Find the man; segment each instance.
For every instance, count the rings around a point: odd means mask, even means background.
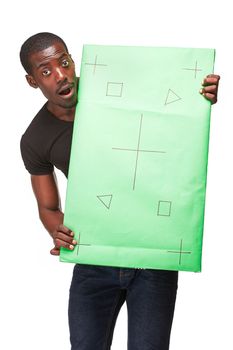
[[[72,350],[108,350],[111,346],[114,328],[117,316],[122,305],[126,300],[128,311],[128,350],[168,350],[177,289],[178,272],[147,269],[124,268],[78,264],[74,268],[73,277],[70,290],[69,307],[69,321]],[[72,250],[77,243],[74,239],[74,233],[63,225],[63,214],[61,210],[58,190],[54,170],[54,166],[62,171],[67,178],[75,108],[78,101],[78,80],[76,76],[74,63],[63,40],[59,37],[50,33],[38,33],[25,41],[21,48],[20,55],[21,62],[27,73],[26,78],[30,86],[34,88],[39,88],[48,100],[32,121],[21,139],[21,151],[25,166],[31,175],[31,181],[34,193],[37,200],[40,218],[53,240],[54,246],[49,253],[59,255],[61,246]],[[205,78],[200,93],[212,103],[216,103],[218,86],[220,77],[212,74]]]

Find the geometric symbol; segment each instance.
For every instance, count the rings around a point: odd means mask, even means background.
[[[97,54],[95,57],[95,63],[85,63],[85,65],[93,65],[94,67],[93,74],[95,74],[96,66],[108,66],[106,64],[102,64],[98,63],[97,65]]]
[[[181,264],[182,254],[191,254],[191,252],[189,251],[183,251],[182,248],[183,241],[181,238],[180,247],[179,251],[167,251],[167,253],[178,253],[179,255],[179,265]]]
[[[167,95],[165,102],[165,105],[176,102],[177,101],[181,100],[181,97],[176,94],[173,90],[169,89]]]
[[[194,71],[195,72],[195,76],[194,76],[196,80],[197,73],[198,71],[202,71],[202,69],[197,68],[197,62],[196,60],[195,67],[196,68],[182,68],[183,70],[187,70]]]
[[[106,96],[119,97],[123,96],[122,95],[123,83],[113,82],[108,82],[107,85]]]
[[[137,147],[136,149],[124,148],[111,148],[114,150],[129,151],[136,152],[135,170],[134,171],[133,187],[133,191],[135,188],[136,178],[138,163],[139,156],[139,152],[143,152],[158,153],[166,153],[165,151],[151,150],[140,149],[140,144],[141,134],[142,126],[143,114],[141,114],[139,130],[138,142]]]
[[[172,202],[170,201],[159,201],[158,205],[158,209],[157,214],[159,216],[170,216],[171,212],[171,206]]]
[[[86,244],[82,243],[81,245],[80,240],[80,232],[79,235],[77,242],[79,243],[76,244],[77,248],[77,256],[79,252],[79,246],[82,246],[80,245],[85,246],[91,246],[91,244]]]
[[[97,196],[97,197],[104,205],[107,209],[109,209],[111,204],[112,198],[113,195],[99,195],[101,196]],[[104,201],[103,199],[104,196]]]

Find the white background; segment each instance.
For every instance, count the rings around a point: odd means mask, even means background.
[[[1,132],[0,136],[1,164],[1,240],[1,288],[0,307],[1,329],[0,347],[5,350],[12,349],[37,350],[46,349],[69,350],[69,337],[67,317],[68,293],[72,270],[72,264],[59,263],[57,258],[50,256],[49,251],[52,246],[51,240],[39,221],[36,203],[31,189],[29,176],[24,168],[19,151],[20,136],[45,100],[39,90],[32,89],[27,85],[18,56],[21,44],[30,36],[41,31],[51,31],[61,36],[65,40],[76,63],[77,74],[79,72],[82,44],[103,44],[196,47],[208,47],[217,49],[215,71],[222,76],[219,91],[219,103],[212,108],[211,134],[210,143],[203,255],[203,273],[180,273],[178,296],[171,338],[171,350],[222,349],[232,349],[232,316],[233,312],[232,255],[233,236],[232,213],[233,197],[232,184],[233,174],[231,165],[233,145],[232,136],[232,115],[230,106],[232,99],[232,64],[233,60],[232,39],[232,12],[230,8],[230,1],[222,0],[218,2],[199,0],[191,2],[182,0],[172,1],[129,1],[125,0],[111,1],[50,1],[46,0],[34,1],[5,1],[1,8],[1,84]],[[118,318],[114,334],[112,350],[127,350],[127,314],[125,304]],[[64,175],[57,173],[63,204],[66,182]]]

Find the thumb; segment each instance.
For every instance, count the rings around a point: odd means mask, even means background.
[[[50,250],[50,254],[53,255],[57,256],[60,255],[60,249],[56,247],[55,247]]]

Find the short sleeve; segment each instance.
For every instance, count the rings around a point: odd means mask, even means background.
[[[40,147],[37,148],[31,144],[26,140],[25,136],[24,134],[21,138],[20,145],[21,154],[25,167],[31,175],[44,175],[52,173],[54,169],[54,166],[48,161],[46,159],[43,155]]]

